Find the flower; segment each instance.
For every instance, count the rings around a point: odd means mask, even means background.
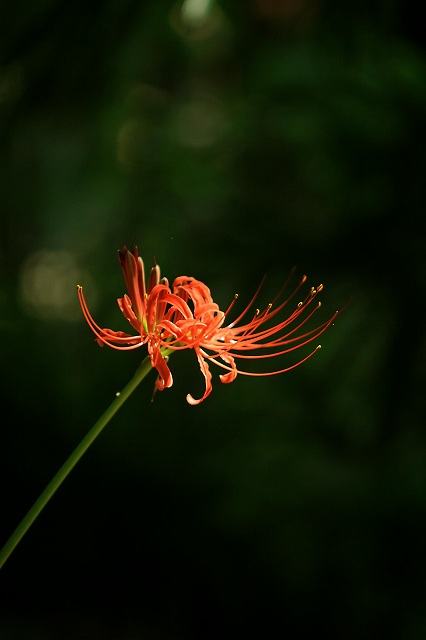
[[[122,350],[131,350],[146,344],[152,365],[159,374],[156,384],[158,391],[173,385],[173,379],[168,364],[168,357],[171,353],[185,349],[194,349],[205,381],[205,391],[201,398],[195,399],[188,393],[187,400],[190,405],[199,404],[210,395],[212,388],[212,377],[209,367],[210,362],[226,371],[219,376],[222,383],[230,383],[240,374],[248,376],[266,376],[275,375],[291,370],[306,361],[319,349],[319,344],[306,355],[289,366],[265,372],[247,371],[237,366],[236,361],[269,359],[287,354],[316,340],[333,322],[338,312],[315,328],[306,330],[305,325],[322,304],[314,301],[323,288],[323,284],[311,289],[303,301],[297,303],[286,318],[278,318],[284,308],[289,305],[307,279],[304,275],[289,297],[280,302],[286,283],[272,301],[263,310],[257,309],[248,316],[262,287],[262,281],[248,304],[234,321],[227,325],[227,318],[237,299],[237,294],[224,313],[213,300],[209,288],[202,282],[192,277],[182,276],[175,279],[171,288],[166,278],[160,278],[160,267],[156,264],[151,270],[147,288],[145,284],[144,265],[136,247],[131,251],[125,246],[118,253],[126,284],[128,293],[118,300],[119,308],[137,334],[135,335],[103,328],[96,324],[89,311],[83,293],[83,288],[78,284],[78,294],[83,313],[99,344]]]

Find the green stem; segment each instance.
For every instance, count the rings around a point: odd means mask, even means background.
[[[150,358],[146,357],[142,362],[132,378],[123,390],[116,397],[109,407],[97,421],[75,449],[50,482],[31,508],[0,551],[0,569],[51,498],[80,459],[108,423],[118,410],[149,372],[152,368]],[[168,355],[165,351],[164,355]]]

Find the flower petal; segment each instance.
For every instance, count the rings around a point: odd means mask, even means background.
[[[191,405],[195,405],[199,404],[211,394],[212,388],[211,380],[212,376],[210,372],[209,367],[202,354],[198,348],[195,348],[200,368],[201,371],[205,379],[205,386],[206,384],[205,392],[200,399],[194,399],[191,394],[187,394],[186,398],[188,403]]]
[[[132,302],[129,296],[126,293],[123,298],[118,298],[117,301],[120,309],[125,318],[129,321],[133,328],[140,333],[144,333],[144,328],[137,318],[132,308]]]
[[[150,340],[148,343],[148,350],[150,357],[152,366],[157,370],[159,377],[156,382],[156,388],[161,391],[172,386],[173,384],[173,380],[172,375],[168,366],[166,360],[161,353],[160,348],[156,342]]]
[[[227,354],[221,354],[221,359],[230,365],[232,369],[227,374],[223,374],[219,376],[222,383],[227,384],[233,382],[237,376],[237,370],[234,359],[231,355]]]

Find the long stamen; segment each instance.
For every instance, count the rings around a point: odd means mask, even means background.
[[[83,314],[90,328],[99,340],[106,345],[117,350],[132,350],[140,347],[143,343],[139,337],[125,336],[109,336],[110,339],[107,339],[108,333],[95,322],[88,309],[83,292],[83,288],[81,285],[77,285],[79,299]],[[117,343],[123,343],[123,346],[117,346]],[[135,340],[139,341],[136,343],[132,344]]]
[[[242,318],[246,315],[249,310],[258,296],[267,276],[263,276],[263,277],[259,285],[252,298],[249,302],[245,308],[241,313],[229,326],[229,328],[231,328],[238,324]]]
[[[279,324],[259,332],[254,335],[251,335],[252,342],[258,343],[263,340],[281,331],[294,321],[299,314],[295,315],[290,322],[286,320]],[[281,344],[284,339],[286,341],[289,336],[300,330],[300,328],[308,322],[308,321],[320,307],[320,302],[303,320],[302,320],[291,330],[284,335],[268,344],[262,343],[259,346],[261,347],[275,344],[277,341]],[[246,340],[246,335],[238,336],[237,341],[243,344]]]
[[[236,358],[251,360],[263,359],[280,356],[300,348],[310,343],[318,338],[333,322],[338,312],[331,319],[319,327],[301,336],[296,337],[289,340],[285,340],[280,343],[277,341],[272,344],[248,345],[244,348],[249,351],[262,348],[275,349],[281,346],[293,344],[293,346],[288,346],[284,349],[279,351],[270,352],[262,354],[244,354],[240,353],[235,350],[235,345],[231,345],[231,347],[228,351],[229,354]],[[219,351],[215,356],[219,355]],[[238,346],[239,350],[242,347]]]
[[[224,313],[225,318],[229,313],[230,311],[233,307],[235,303],[239,296],[239,294],[238,293],[234,294],[234,295],[233,299]]]
[[[202,352],[204,358],[205,358],[217,365],[219,367],[228,371],[232,371],[242,375],[253,377],[264,377],[276,375],[287,372],[299,366],[305,362],[313,356],[317,351],[321,349],[320,343],[315,349],[302,359],[296,363],[285,368],[280,370],[275,371],[261,372],[249,372],[240,370],[226,365],[219,361],[215,358],[209,358],[208,354]],[[231,355],[235,357],[235,353]]]

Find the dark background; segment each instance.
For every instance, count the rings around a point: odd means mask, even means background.
[[[260,302],[266,306],[293,266],[309,275],[309,286],[324,282],[322,320],[351,300],[350,305],[321,340],[323,349],[304,366],[280,377],[238,378],[231,386],[222,385],[214,368],[213,394],[198,408],[186,404],[185,393],[200,394],[204,385],[193,353],[176,354],[171,361],[175,384],[151,402],[154,374],[141,385],[67,480],[3,568],[0,577],[0,639],[180,640],[227,637],[310,637],[321,633],[340,640],[425,639],[426,432],[423,417],[426,349],[423,305],[426,274],[424,219],[426,75],[422,20],[411,4],[400,1],[252,0],[247,2],[40,0],[0,4],[1,381],[2,407],[0,460],[2,545],[67,456],[132,375],[144,353],[99,349],[81,315],[74,285],[82,283],[95,318],[103,326],[126,330],[115,300],[125,292],[116,249],[136,241],[148,267],[155,255],[165,276],[192,275],[206,282],[223,309],[237,292],[248,301],[265,271],[269,276]]]

